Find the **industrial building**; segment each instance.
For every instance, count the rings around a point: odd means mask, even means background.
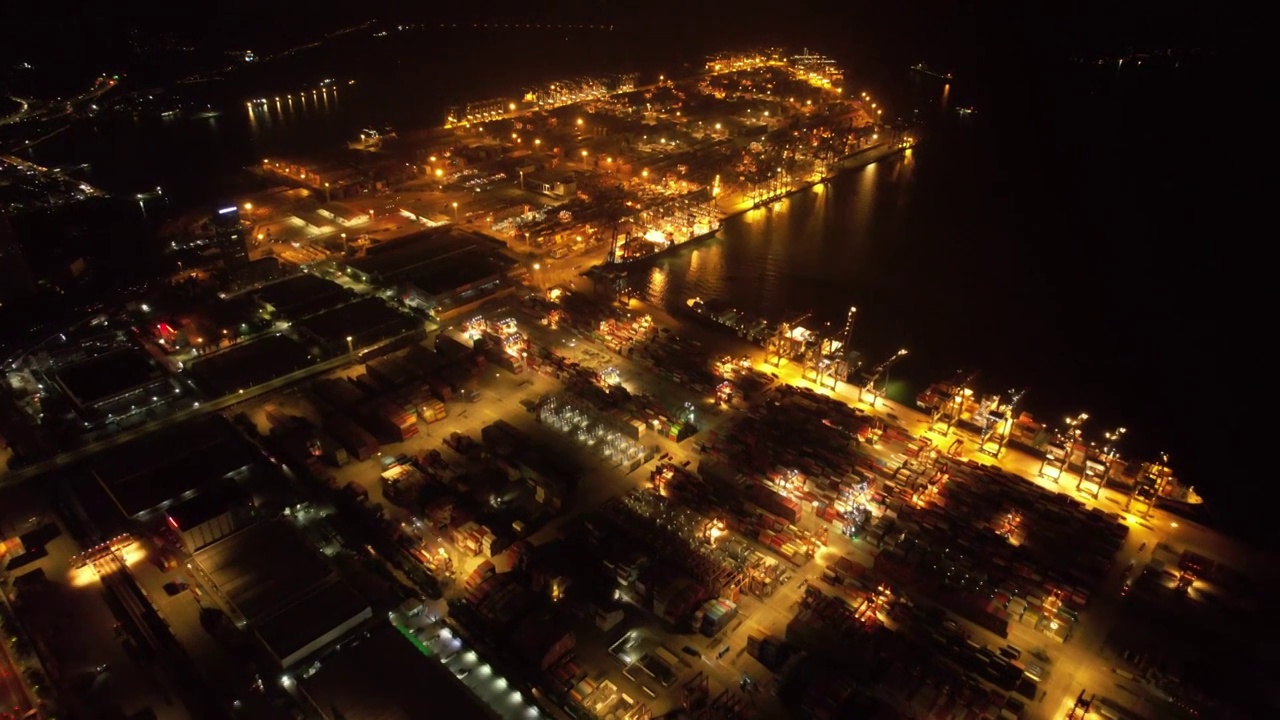
[[[165,510],[176,503],[195,497],[200,492],[222,485],[224,481],[247,477],[260,461],[258,456],[238,435],[226,420],[217,416],[206,416],[195,420],[179,424],[98,454],[87,471],[87,484],[97,489],[96,498],[103,499],[126,520],[143,520],[154,512]],[[83,495],[82,504],[89,498]]]
[[[362,596],[336,574],[325,559],[309,546],[287,520],[275,519],[257,523],[234,533],[196,552],[193,559],[207,585],[211,586],[220,605],[240,624],[251,628],[266,650],[282,668],[287,669],[342,638],[373,616],[372,610]]]
[[[344,204],[335,202],[326,204],[317,209],[319,214],[335,221],[344,227],[354,227],[368,222],[370,218],[368,213],[356,210]]]
[[[257,288],[250,293],[260,306],[262,311],[271,317],[295,320],[334,308],[351,299],[352,293],[338,284],[311,274],[300,274]]]
[[[134,348],[124,347],[58,369],[53,375],[54,382],[70,402],[77,414],[88,423],[126,416],[172,399],[177,392],[168,375],[143,352]]]
[[[251,515],[242,493],[230,485],[222,485],[215,489],[201,493],[173,505],[166,511],[166,522],[177,535],[187,553],[193,553],[237,531],[249,523]]]
[[[424,231],[371,248],[365,257],[350,262],[348,268],[351,274],[370,283],[397,288],[407,303],[443,319],[454,316],[504,292],[507,288],[505,281],[515,266],[514,261],[498,252],[500,242],[479,234],[447,228]]]
[[[367,636],[347,645],[323,660],[317,672],[299,683],[301,693],[319,715],[327,720],[357,719],[382,720],[419,720],[432,717],[447,717],[453,720],[493,720],[499,716],[474,698],[463,684],[449,674],[436,659],[430,658],[392,625],[381,625]]]
[[[219,249],[224,266],[230,270],[238,270],[249,264],[247,239],[242,223],[239,208],[233,205],[219,209],[211,217],[214,245]]]

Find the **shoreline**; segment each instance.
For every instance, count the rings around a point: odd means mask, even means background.
[[[728,328],[709,327],[647,300],[633,299],[630,304],[632,311],[650,314],[660,324],[672,327],[716,353],[750,358],[755,369],[778,377],[778,381],[809,389],[834,398],[887,423],[901,427],[913,436],[930,438],[935,446],[945,447],[956,439],[965,439],[961,459],[998,467],[1022,480],[1105,512],[1118,514],[1131,530],[1131,537],[1145,538],[1152,545],[1164,541],[1175,547],[1193,549],[1240,569],[1271,578],[1270,551],[1247,538],[1235,535],[1214,523],[1210,506],[1197,516],[1189,517],[1162,505],[1155,507],[1145,519],[1123,510],[1127,494],[1107,486],[1096,501],[1074,491],[1077,473],[1065,472],[1061,483],[1038,475],[1039,459],[1011,442],[998,459],[979,453],[970,434],[954,429],[947,437],[931,431],[928,416],[909,404],[881,396],[873,406],[856,396],[857,386],[843,381],[835,391],[803,378],[799,365],[788,362],[779,367],[763,362],[764,349],[737,335]]]
[[[720,220],[721,226],[715,230],[668,247],[646,256],[620,263],[603,262],[591,269],[603,272],[616,271],[627,275],[631,270],[645,267],[653,260],[674,255],[678,250],[699,244],[718,235],[727,221],[827,182],[843,174],[864,168],[882,160],[903,152],[912,146],[902,145],[895,146],[883,142],[859,150],[835,161],[836,171],[818,180],[805,182],[773,197],[747,205],[742,202],[730,206],[728,210],[716,208],[726,213]]]

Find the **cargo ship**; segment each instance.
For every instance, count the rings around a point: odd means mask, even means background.
[[[720,221],[716,219],[696,229],[694,234],[683,237],[666,232],[662,238],[648,234],[642,237],[631,238],[620,243],[617,258],[606,261],[605,266],[621,269],[640,265],[670,254],[683,247],[716,236],[720,227]]]
[[[728,307],[718,301],[705,301],[698,297],[693,297],[686,301],[684,308],[695,317],[723,326],[743,338],[760,345],[772,334],[774,327],[770,322],[762,318],[755,318]]]
[[[911,68],[914,72],[939,79],[949,82],[953,80],[953,75],[950,73],[942,73],[932,70],[925,63],[919,63]]]

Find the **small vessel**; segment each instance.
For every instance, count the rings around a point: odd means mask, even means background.
[[[973,107],[967,106],[963,107],[957,107],[957,111],[960,115],[965,116],[969,116],[977,113]]]
[[[949,81],[953,80],[953,75],[948,72],[939,72],[932,70],[924,63],[919,63],[911,68],[914,72],[950,82]]]

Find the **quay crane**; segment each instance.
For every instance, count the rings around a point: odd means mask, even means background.
[[[855,361],[854,353],[850,352],[850,341],[856,308],[851,306],[841,336],[843,340],[832,338],[823,338],[815,333],[810,341],[804,346],[802,377],[813,382],[820,387],[828,387],[833,390],[837,389],[839,382],[848,378],[851,362]]]
[[[1084,468],[1080,475],[1076,488],[1079,493],[1088,495],[1097,500],[1120,459],[1117,446],[1118,441],[1128,431],[1123,426],[1103,434],[1106,444],[1100,450],[1092,444],[1085,458]]]
[[[1168,455],[1162,452],[1159,456],[1159,460],[1143,464],[1135,480],[1133,489],[1125,505],[1125,511],[1144,519],[1149,516],[1166,485],[1173,480],[1173,472],[1168,465]],[[1138,508],[1134,511],[1135,504]]]
[[[1063,476],[1067,472],[1077,444],[1082,434],[1082,424],[1089,419],[1089,414],[1083,412],[1074,417],[1066,417],[1065,422],[1067,429],[1056,433],[1056,438],[1045,447],[1045,456],[1038,471],[1039,476],[1052,479],[1056,482],[1061,482]]]
[[[766,362],[777,367],[781,367],[784,361],[798,357],[802,354],[805,344],[813,333],[799,325],[811,316],[813,312],[806,312],[791,321],[780,323],[773,334],[766,340]]]
[[[1002,404],[998,395],[985,404],[980,421],[980,433],[979,450],[985,454],[998,459],[1001,455],[1011,434],[1015,418],[1015,410],[1028,390],[1024,389],[1016,392],[1010,391],[1010,399]]]
[[[971,383],[977,378],[979,371],[974,371],[957,384],[940,400],[931,413],[931,420],[930,431],[937,432],[944,437],[948,436],[956,422],[960,420],[965,408],[966,402],[972,397],[973,392],[970,388]]]
[[[855,382],[859,388],[859,401],[864,401],[863,396],[865,392],[871,392],[873,405],[882,392],[875,390],[875,385],[882,376],[886,378],[885,387],[887,393],[887,376],[889,369],[908,353],[908,349],[902,348],[882,362],[869,370],[859,372]]]

